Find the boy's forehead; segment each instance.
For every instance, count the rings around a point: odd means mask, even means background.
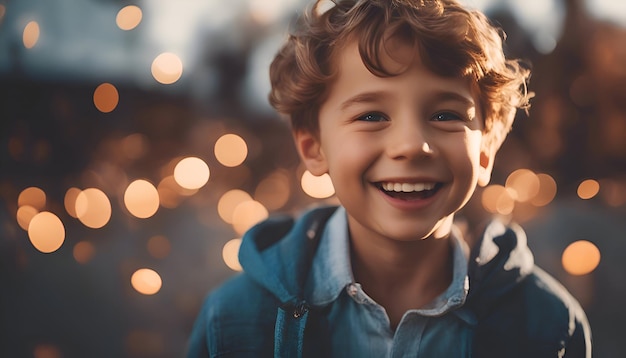
[[[399,74],[415,63],[423,64],[419,55],[417,46],[412,46],[403,41],[393,38],[386,38],[379,53],[374,54],[386,72],[394,74]],[[340,72],[349,69],[353,69],[356,64],[366,67],[363,57],[359,49],[359,41],[356,39],[350,39],[341,45],[337,46],[335,53],[331,60],[335,69]]]
[[[437,74],[426,66],[419,55],[417,46],[412,46],[400,41],[387,41],[386,50],[379,56],[380,62],[388,72],[400,75],[406,71],[411,71],[410,76],[425,76],[422,81],[415,82],[421,88],[420,93],[430,95],[440,99],[444,98],[451,99],[465,103],[479,112],[481,107],[479,92],[476,85],[467,77],[462,78],[456,77],[443,77]],[[392,90],[394,81],[389,82],[388,79],[392,79],[396,76],[378,76],[367,68],[359,50],[359,44],[357,40],[353,40],[338,48],[336,53],[332,60],[336,76],[329,89],[331,98],[326,100],[337,104],[343,101],[353,92],[367,92],[381,94],[386,91]],[[343,109],[346,105],[340,104]]]

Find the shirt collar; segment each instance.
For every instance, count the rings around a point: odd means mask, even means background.
[[[353,278],[350,259],[347,220],[345,209],[340,206],[328,221],[320,239],[320,243],[313,260],[311,270],[308,281],[308,292],[310,292],[310,300],[313,305],[323,306],[335,300],[346,286],[353,282]]]
[[[335,300],[346,287],[354,282],[351,266],[346,211],[341,205],[328,221],[320,240],[319,246],[313,260],[307,286],[308,297],[313,305],[324,306]],[[463,304],[469,290],[468,269],[468,262],[469,250],[458,229],[454,227],[451,236],[451,240],[453,247],[453,276],[452,281],[448,289],[429,304],[419,310],[422,315],[440,315],[453,308]]]

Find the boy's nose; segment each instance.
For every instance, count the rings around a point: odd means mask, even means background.
[[[432,157],[435,153],[435,149],[428,140],[427,130],[418,124],[414,123],[411,123],[406,125],[397,125],[389,139],[387,151],[390,158],[400,160],[415,160],[413,159]]]

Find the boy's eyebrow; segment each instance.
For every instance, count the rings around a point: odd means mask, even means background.
[[[429,100],[438,102],[451,101],[461,102],[470,107],[475,107],[475,102],[472,97],[463,95],[463,94],[453,91],[447,91],[443,90],[441,91],[437,91],[429,95]],[[372,92],[364,92],[351,97],[340,104],[340,109],[344,110],[355,104],[368,103],[379,101],[389,95],[383,91],[374,91]]]
[[[353,105],[363,103],[368,103],[375,102],[388,95],[383,91],[374,91],[372,92],[366,92],[358,94],[348,99],[340,104],[340,110],[344,110],[348,108]]]
[[[460,93],[452,91],[438,91],[432,94],[431,100],[440,102],[447,101],[452,101],[461,102],[466,105],[472,107],[476,106],[475,102],[471,96],[466,96]]]

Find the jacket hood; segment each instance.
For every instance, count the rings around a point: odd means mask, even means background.
[[[287,216],[281,216],[273,217],[255,226],[244,235],[239,253],[239,260],[245,272],[257,283],[275,295],[282,304],[295,306],[304,300],[303,293],[305,283],[312,260],[315,253],[326,222],[335,211],[337,207],[325,207],[311,210],[305,214],[297,221]]]
[[[255,226],[244,235],[239,254],[239,260],[244,270],[253,280],[276,296],[282,304],[294,306],[307,299],[303,296],[305,282],[322,233],[326,223],[337,207],[326,207],[311,210],[296,221],[287,216],[273,217]],[[518,226],[505,224],[499,221],[493,221],[487,227],[480,241],[475,245],[470,254],[468,272],[470,283],[470,289],[466,302],[479,317],[500,298],[510,292],[525,277],[530,274],[534,266],[533,256],[527,245],[525,232]],[[472,302],[481,302],[473,307]]]

